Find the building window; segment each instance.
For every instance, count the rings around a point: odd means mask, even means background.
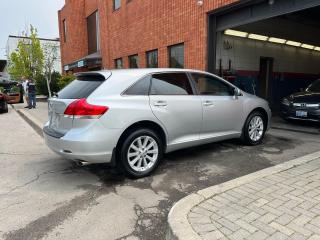
[[[138,68],[139,66],[139,59],[137,53],[136,55],[132,55],[128,57],[129,61],[129,68]]]
[[[122,58],[117,58],[119,59],[115,59],[115,68],[118,69],[122,69],[123,67],[123,63]]]
[[[184,44],[177,44],[179,45],[174,45],[169,47],[169,64],[170,68],[184,68]]]
[[[158,68],[158,50],[152,50],[154,51],[150,51],[146,53],[146,64],[147,68]]]
[[[88,41],[88,54],[90,54],[98,52],[100,50],[99,23],[99,15],[97,10],[96,12],[90,15],[87,19],[87,23]]]
[[[63,23],[63,37],[65,43],[67,40],[67,28],[66,21],[64,18]]]
[[[113,7],[114,5],[114,10],[116,10],[120,8],[121,6],[121,0],[113,0],[114,3]]]

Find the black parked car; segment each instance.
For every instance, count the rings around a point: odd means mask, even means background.
[[[283,99],[281,103],[281,114],[284,119],[292,119],[307,120],[320,122],[320,79],[314,82],[305,90],[301,92],[295,93]]]
[[[6,113],[8,112],[8,106],[6,96],[5,94],[0,92],[0,112],[3,113],[3,112]]]

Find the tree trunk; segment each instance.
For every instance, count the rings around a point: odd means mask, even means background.
[[[51,88],[50,87],[51,77],[52,73],[51,75],[51,69],[49,69],[49,71],[47,72],[49,72],[46,78],[48,93],[49,94],[48,97],[51,98]]]

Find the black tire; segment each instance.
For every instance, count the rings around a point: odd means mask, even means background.
[[[8,106],[7,102],[5,102],[5,106],[4,113],[8,113]]]
[[[242,142],[246,145],[253,146],[258,145],[262,143],[264,138],[267,126],[267,120],[266,120],[264,115],[259,111],[255,111],[251,113],[246,120],[246,121],[243,128],[241,138]],[[257,140],[255,141],[250,138],[249,133],[249,128],[251,120],[255,117],[259,117],[262,119],[263,123],[263,129],[261,137]]]
[[[6,102],[4,102],[3,104],[3,108],[4,109],[0,110],[0,113],[8,113],[8,106]]]
[[[130,132],[126,137],[123,142],[119,147],[118,152],[118,167],[119,167],[129,176],[135,178],[140,178],[145,177],[151,174],[158,166],[163,155],[164,147],[162,142],[158,134],[154,131],[150,129],[146,128],[140,128]],[[138,138],[143,136],[147,136],[152,138],[153,139],[154,139],[157,144],[158,150],[158,155],[152,166],[148,169],[144,171],[137,171],[130,166],[128,158],[128,152],[129,148],[134,141]]]

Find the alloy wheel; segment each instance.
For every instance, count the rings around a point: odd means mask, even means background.
[[[138,172],[143,172],[152,168],[157,161],[159,153],[159,149],[156,140],[149,136],[139,136],[132,142],[128,149],[127,155],[127,159],[129,164],[132,169]]]
[[[264,124],[263,119],[259,116],[254,116],[251,120],[249,124],[249,136],[252,141],[256,142],[260,140],[262,138],[264,130]]]

